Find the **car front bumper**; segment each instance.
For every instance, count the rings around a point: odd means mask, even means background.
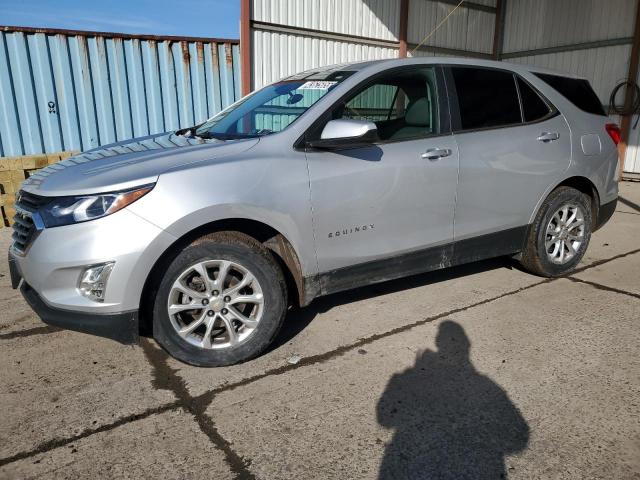
[[[124,344],[136,343],[139,338],[138,310],[113,314],[89,314],[77,311],[64,310],[52,307],[46,304],[34,289],[23,281],[19,289],[29,305],[44,323],[61,328],[99,336],[111,339]]]
[[[71,225],[41,230],[31,243],[23,256],[12,248],[9,251],[9,263],[13,288],[20,288],[22,294],[31,307],[46,324],[114,339],[122,343],[132,343],[138,339],[138,314],[143,289],[148,275],[158,258],[176,239],[156,226],[125,209],[102,219]],[[81,294],[78,287],[80,278],[86,268],[106,262],[114,262],[114,266],[106,285],[103,301],[92,300]]]

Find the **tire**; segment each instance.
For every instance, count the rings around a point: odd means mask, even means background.
[[[218,232],[200,238],[180,252],[170,264],[160,283],[153,306],[153,335],[157,342],[172,356],[191,365],[211,367],[231,365],[251,359],[263,352],[272,342],[280,330],[285,316],[287,304],[287,291],[284,275],[275,258],[262,244],[249,236],[238,232]],[[208,278],[204,281],[203,272]]]
[[[529,231],[520,262],[525,269],[535,274],[546,277],[555,277],[564,275],[574,270],[582,258],[588,246],[592,230],[592,218],[590,198],[581,192],[570,187],[560,187],[549,194],[541,206]],[[561,212],[564,207],[568,208],[568,218],[564,218]],[[563,220],[570,220],[566,227],[562,226]],[[582,217],[582,227],[580,227],[580,217]],[[575,253],[571,253],[569,246],[573,249]],[[573,217],[575,210],[579,213]],[[561,258],[564,253],[565,257]]]

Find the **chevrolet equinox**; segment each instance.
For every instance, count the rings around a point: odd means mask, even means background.
[[[487,61],[435,58],[418,58],[337,65],[295,74],[248,95],[200,125],[95,148],[38,171],[24,182],[16,200],[13,241],[8,254],[12,283],[45,323],[132,343],[142,334],[151,336],[174,357],[194,365],[219,366],[245,361],[263,352],[278,333],[289,306],[307,306],[315,297],[419,273],[503,255],[514,256],[529,272],[548,277],[563,275],[575,268],[585,253],[592,233],[610,218],[616,207],[619,128],[610,122],[598,97],[586,80],[529,66]]]

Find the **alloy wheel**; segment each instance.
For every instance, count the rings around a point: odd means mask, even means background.
[[[571,261],[577,254],[585,239],[585,224],[584,213],[581,206],[575,203],[566,203],[559,208],[553,215],[546,228],[545,243],[545,248],[548,260],[555,264],[562,265]]]
[[[172,285],[168,298],[167,311],[173,327],[180,337],[195,346],[205,349],[221,349],[233,347],[246,341],[255,330],[263,316],[264,308],[264,299],[262,289],[257,279],[248,269],[237,263],[225,260],[205,260],[197,263],[184,270]]]

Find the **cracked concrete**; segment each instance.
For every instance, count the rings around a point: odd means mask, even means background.
[[[292,314],[274,349],[259,358],[243,365],[217,369],[192,368],[169,358],[153,341],[143,340],[140,347],[125,347],[110,341],[44,326],[9,286],[6,264],[0,264],[0,399],[0,478],[79,478],[103,476],[133,478],[404,478],[413,476],[470,475],[476,478],[640,478],[640,324],[640,210],[640,184],[622,183],[619,211],[608,225],[594,235],[580,269],[567,279],[545,280],[523,272],[510,260],[499,259],[411,278],[320,299],[307,308]],[[0,246],[7,248],[10,231],[0,230]],[[290,366],[285,359],[295,353],[303,360]]]

